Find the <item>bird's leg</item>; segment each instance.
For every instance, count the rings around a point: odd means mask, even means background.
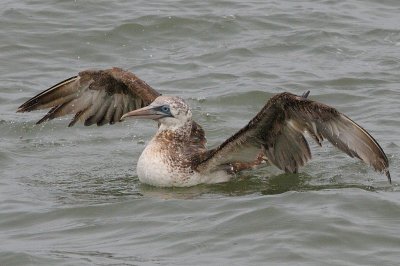
[[[264,163],[268,163],[268,159],[265,155],[264,150],[261,150],[254,161],[250,162],[234,162],[230,163],[230,169],[229,169],[232,174],[235,174],[241,171],[243,171],[249,169],[254,169],[258,166]]]

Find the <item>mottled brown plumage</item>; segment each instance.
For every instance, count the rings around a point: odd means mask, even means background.
[[[335,146],[352,157],[356,157],[370,165],[376,170],[385,173],[389,181],[391,181],[388,165],[388,160],[383,150],[373,137],[364,129],[349,118],[332,107],[309,100],[305,97],[295,95],[285,92],[272,97],[257,115],[243,128],[211,152],[207,159],[199,164],[198,169],[206,169],[234,161],[245,161],[243,154],[250,158],[244,151],[249,150],[255,157],[262,146],[266,156],[271,163],[286,172],[294,173],[311,158],[311,153],[307,142],[303,134],[308,132],[317,143],[321,146],[323,140],[327,139]]]
[[[157,98],[160,94],[135,75],[119,68],[113,68],[105,70],[88,70],[80,72],[78,75],[63,81],[40,93],[23,104],[18,108],[17,112],[28,112],[34,110],[52,108],[37,124],[62,116],[69,114],[76,114],[68,126],[72,126],[78,121],[84,121],[84,124],[88,126],[94,124],[100,126],[108,123],[112,124],[120,120],[123,114],[148,105]]]
[[[114,123],[126,117],[146,118],[158,121],[159,128],[157,133],[142,153],[138,163],[138,178],[143,182],[159,186],[187,186],[203,183],[211,183],[227,181],[235,173],[255,166],[266,160],[286,172],[294,173],[311,158],[311,152],[304,135],[307,131],[320,146],[324,138],[350,156],[357,158],[372,166],[375,170],[385,173],[391,182],[387,157],[375,139],[365,130],[349,118],[332,107],[307,99],[308,92],[301,97],[288,93],[282,93],[272,97],[255,117],[247,125],[216,148],[207,150],[204,131],[192,118],[190,108],[181,98],[162,96],[143,81],[133,74],[118,68],[81,72],[76,76],[59,83],[29,100],[18,108],[18,112],[28,112],[34,110],[52,108],[38,123],[69,114],[76,114],[68,126],[74,125],[78,121],[82,121],[85,125]]]

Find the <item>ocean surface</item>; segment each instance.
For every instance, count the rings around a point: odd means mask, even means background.
[[[246,1],[160,1],[2,0],[0,14],[0,266],[23,265],[400,265],[400,1],[396,0]],[[216,146],[247,123],[273,94],[286,91],[298,94],[311,90],[310,98],[336,107],[368,130],[379,142],[389,158],[393,184],[389,184],[385,176],[340,152],[326,142],[322,148],[312,145],[313,160],[297,174],[284,174],[273,166],[249,172],[228,183],[182,188],[157,188],[141,184],[136,173],[136,163],[141,152],[156,130],[154,121],[130,121],[101,127],[77,125],[67,129],[70,117],[34,125],[45,112],[15,113],[17,107],[32,96],[62,80],[90,68],[102,69],[117,66],[133,72],[162,93],[182,96],[192,107],[195,118],[205,129],[210,147]]]

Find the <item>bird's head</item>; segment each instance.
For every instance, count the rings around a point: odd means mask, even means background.
[[[192,117],[192,113],[189,107],[183,99],[179,97],[163,96],[159,96],[148,106],[124,114],[121,118],[122,119],[129,117],[155,120],[160,123],[160,129],[165,129],[174,130],[180,128],[186,124],[190,121]]]

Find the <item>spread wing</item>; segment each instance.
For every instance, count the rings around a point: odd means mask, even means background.
[[[38,124],[62,116],[70,114],[75,114],[68,126],[72,126],[78,121],[82,121],[87,126],[94,124],[100,126],[107,123],[112,124],[120,120],[123,114],[148,105],[161,94],[156,91],[142,80],[132,73],[118,68],[113,68],[104,70],[88,70],[80,72],[78,75],[65,80],[42,92],[27,101],[18,108],[17,112],[27,112],[35,110],[51,108],[47,114],[36,123]]]
[[[197,169],[205,171],[210,171],[220,166],[239,161],[254,160],[261,148],[270,162],[279,168],[287,172],[295,172],[311,158],[311,153],[307,142],[303,134],[307,131],[319,145],[325,139],[350,156],[355,157],[372,166],[375,170],[385,173],[391,183],[388,160],[383,150],[374,138],[364,129],[349,118],[335,109],[327,105],[306,99],[308,93],[304,96],[298,96],[288,93],[283,93],[272,97],[257,115],[243,128],[215,149],[210,151],[205,159],[198,164]]]

